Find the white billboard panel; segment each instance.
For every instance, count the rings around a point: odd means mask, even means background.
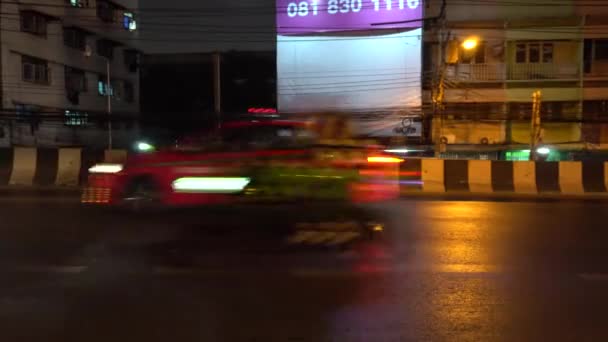
[[[277,87],[279,112],[286,113],[336,111],[353,113],[354,126],[358,134],[382,136],[407,135],[412,136],[411,130],[401,129],[405,118],[420,113],[421,99],[421,28],[406,32],[383,35],[353,36],[277,36]]]

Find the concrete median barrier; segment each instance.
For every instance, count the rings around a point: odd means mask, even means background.
[[[479,160],[453,160],[430,158],[407,159],[401,165],[399,181],[402,195],[429,194],[473,194],[556,195],[584,196],[593,195],[608,195],[608,162],[589,161],[557,162],[501,161]],[[127,150],[116,150],[110,151],[75,148],[58,148],[54,149],[42,148],[16,147],[14,148],[0,149],[0,186],[22,188],[52,187],[77,188],[85,184],[87,177],[87,170],[93,165],[100,162],[123,162],[128,156]]]
[[[112,162],[125,161],[128,152],[124,150],[107,151],[99,150],[90,150],[79,148],[42,148],[16,147],[8,149],[0,149],[0,186],[11,186],[24,188],[31,187],[67,187],[76,188],[86,183],[87,171],[94,164],[105,161],[110,157]]]
[[[406,159],[402,165],[400,175],[401,193],[405,195],[458,193],[463,194],[475,194],[568,195],[579,196],[608,194],[608,163],[591,161],[554,162],[460,160],[433,159]]]

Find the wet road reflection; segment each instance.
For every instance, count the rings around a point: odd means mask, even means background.
[[[566,202],[545,203],[400,201],[374,208],[386,222],[385,234],[376,240],[360,242],[347,248],[291,250],[267,225],[242,229],[231,224],[240,222],[236,214],[223,223],[198,213],[138,218],[115,216],[99,211],[82,211],[70,204],[24,205],[8,204],[0,208],[0,216],[7,218],[0,229],[1,258],[0,329],[5,340],[38,341],[178,340],[183,341],[470,341],[608,340],[608,247],[608,229],[604,229],[608,213],[602,203]],[[280,226],[281,215],[262,222]],[[30,269],[7,269],[26,264]]]

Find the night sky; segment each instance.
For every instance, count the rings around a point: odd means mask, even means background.
[[[162,0],[142,0],[140,4],[140,36],[141,48],[148,53],[172,53],[205,52],[217,50],[274,50],[276,35],[274,31],[275,21],[275,0]]]

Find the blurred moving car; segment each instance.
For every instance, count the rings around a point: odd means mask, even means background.
[[[382,153],[382,149],[352,140],[329,141],[319,139],[316,125],[310,122],[273,119],[269,120],[256,119],[228,122],[215,132],[190,136],[180,140],[171,148],[158,150],[145,148],[145,153],[130,154],[125,163],[102,163],[90,167],[88,181],[82,196],[82,203],[107,204],[135,209],[251,202],[336,201],[352,203],[390,199],[398,196],[398,183],[391,178],[402,159]]]

